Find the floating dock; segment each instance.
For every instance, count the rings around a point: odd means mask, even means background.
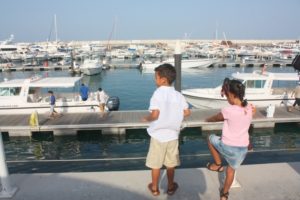
[[[30,136],[34,133],[52,132],[55,135],[76,135],[78,131],[89,130],[98,130],[103,134],[125,134],[127,129],[144,129],[148,127],[149,123],[140,120],[149,113],[144,109],[142,111],[115,111],[104,113],[95,112],[87,113],[66,113],[59,117],[53,119],[49,119],[46,114],[42,114],[38,115],[38,124],[31,126],[29,124],[30,115],[0,115],[0,130],[2,133],[6,133],[10,136]],[[300,110],[293,110],[292,112],[288,112],[286,107],[282,106],[283,107],[276,107],[274,116],[270,118],[266,117],[266,108],[258,108],[256,114],[253,119],[252,124],[253,128],[270,128],[274,127],[276,123],[281,123],[300,122]],[[223,122],[205,122],[205,119],[210,116],[215,114],[221,110],[217,109],[212,109],[206,110],[196,109],[192,109],[192,113],[190,117],[186,118],[182,124],[182,128],[189,127],[199,127],[202,131],[217,130],[221,130]]]

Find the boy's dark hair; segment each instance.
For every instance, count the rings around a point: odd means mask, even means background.
[[[225,78],[223,82],[222,90],[227,96],[229,91],[231,93],[236,97],[237,97],[241,100],[242,104],[243,108],[244,107],[248,104],[246,99],[244,99],[245,93],[245,86],[238,80],[234,80],[236,79],[230,80],[229,78]]]
[[[98,88],[98,91],[102,91],[102,88]]]
[[[49,94],[53,94],[53,91],[49,90],[48,92]]]
[[[160,77],[166,78],[169,84],[171,85],[174,81],[176,78],[176,73],[175,66],[174,68],[171,64],[165,63],[155,68],[154,71],[157,72]]]

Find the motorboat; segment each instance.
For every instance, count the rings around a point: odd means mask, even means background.
[[[82,65],[80,65],[80,70],[83,74],[88,75],[94,75],[98,74],[102,72],[102,66],[99,60],[100,59],[85,59]]]
[[[5,80],[0,83],[0,114],[28,114],[36,111],[39,113],[44,113],[49,112],[49,103],[50,101],[48,93],[49,89],[53,91],[56,98],[56,103],[55,110],[62,113],[71,113],[93,112],[97,111],[98,103],[96,96],[96,92],[94,93],[90,93],[89,97],[87,101],[82,101],[79,94],[78,95],[79,88],[82,82],[82,77],[44,77],[34,76],[34,77],[23,79],[19,79]]]
[[[231,78],[239,80],[244,84],[246,88],[245,95],[245,99],[250,103],[258,107],[265,107],[271,105],[278,106],[283,105],[287,106],[292,104],[294,100],[291,96],[292,91],[296,86],[299,80],[298,73],[278,73],[266,72],[263,70],[261,71],[255,71],[251,73],[238,73],[240,72],[233,73]],[[182,90],[182,94],[186,97],[187,101],[193,106],[197,108],[221,108],[229,104],[228,103],[226,97],[221,97],[221,89],[222,85],[214,88],[206,88],[188,89]]]
[[[218,62],[218,60],[216,59],[183,59],[181,62],[181,68],[182,70],[186,69],[195,68],[206,68]],[[152,62],[148,60],[142,62],[141,65],[142,70],[148,70],[146,71],[152,70],[152,71],[157,67],[162,64],[167,63],[174,65],[175,60],[173,59],[175,58],[171,58],[163,61],[160,61]]]

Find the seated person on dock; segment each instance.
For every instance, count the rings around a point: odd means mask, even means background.
[[[297,104],[299,108],[300,104],[300,82],[299,80],[298,84],[295,89],[292,93],[292,97],[295,97],[295,100],[293,106],[288,109],[289,112],[291,112],[293,108],[294,110]]]
[[[82,83],[80,89],[80,93],[82,101],[86,101],[88,99],[89,89],[84,83]]]

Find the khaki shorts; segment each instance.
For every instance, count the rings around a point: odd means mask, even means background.
[[[167,142],[160,142],[157,140],[151,137],[150,145],[146,161],[146,166],[153,169],[158,169],[162,168],[163,165],[170,168],[175,167],[180,165],[179,153],[178,144],[178,140],[175,140]]]

